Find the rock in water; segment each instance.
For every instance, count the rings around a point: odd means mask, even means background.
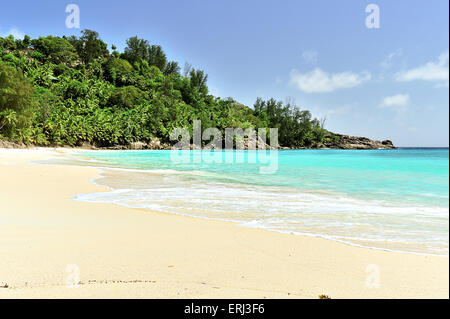
[[[142,142],[134,142],[129,144],[129,149],[132,150],[142,150],[147,148],[147,144]]]
[[[365,137],[360,137],[345,135],[331,133],[328,137],[325,138],[324,147],[334,149],[395,149],[395,147],[392,142],[393,141],[388,140],[380,141],[371,140]]]

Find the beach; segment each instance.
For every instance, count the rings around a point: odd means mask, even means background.
[[[324,239],[272,232],[266,230],[240,227],[231,222],[208,220],[110,204],[83,202],[72,199],[79,194],[105,192],[110,190],[91,182],[102,172],[99,168],[62,165],[40,165],[31,162],[62,155],[70,151],[63,149],[0,150],[0,287],[0,298],[316,298],[323,294],[333,298],[449,298],[449,257],[393,252],[357,247]],[[70,285],[72,278],[79,278],[78,284]]]

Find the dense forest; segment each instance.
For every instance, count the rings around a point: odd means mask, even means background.
[[[32,39],[28,36],[18,40],[11,36],[0,39],[0,139],[20,143],[38,145],[64,145],[77,146],[87,143],[100,147],[129,144],[138,141],[147,142],[155,138],[170,144],[169,135],[174,128],[182,127],[192,131],[193,120],[201,120],[203,128],[216,127],[223,132],[225,128],[279,128],[279,145],[290,147],[312,147],[321,145],[327,133],[317,119],[313,119],[309,111],[300,109],[291,103],[284,103],[271,99],[265,101],[258,98],[252,109],[230,98],[221,98],[210,95],[207,84],[208,76],[204,71],[185,64],[182,71],[177,62],[168,60],[161,46],[153,44],[146,40],[132,37],[127,40],[124,52],[120,53],[113,44],[110,50],[96,31],[84,30],[79,37],[61,37],[49,36]]]

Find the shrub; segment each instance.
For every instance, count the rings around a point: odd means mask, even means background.
[[[0,62],[0,132],[3,136],[14,137],[18,132],[18,130],[23,129],[31,125],[32,112],[30,112],[33,101],[34,88],[27,79],[23,76],[21,72],[16,71],[15,69]]]
[[[116,88],[112,94],[109,100],[109,104],[118,108],[131,108],[143,102],[144,100],[144,92],[133,86],[125,86],[127,87]]]
[[[106,79],[115,84],[120,85],[124,85],[129,82],[130,74],[132,73],[133,69],[132,65],[126,60],[118,58],[110,58],[105,65],[105,75]]]

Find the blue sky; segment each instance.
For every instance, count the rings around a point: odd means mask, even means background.
[[[12,33],[19,36],[27,34],[33,37],[44,35],[78,35],[80,30],[66,28],[66,5],[73,3],[80,6],[81,27],[96,30],[107,43],[114,44],[122,51],[128,37],[137,35],[148,40],[153,44],[161,44],[170,59],[178,61],[181,66],[187,61],[195,67],[203,69],[208,73],[211,92],[222,97],[230,96],[251,107],[257,97],[295,100],[299,107],[309,109],[317,117],[328,117],[326,126],[330,131],[379,139],[392,139],[397,146],[449,146],[449,40],[449,2],[444,0],[416,1],[412,0],[382,1],[333,1],[318,0],[312,1],[196,0],[182,1],[138,0],[116,1],[91,0],[69,1],[58,0],[24,1],[18,0],[3,2],[0,14],[0,37]],[[367,28],[365,22],[367,15],[365,8],[372,2],[380,7],[380,28]]]

